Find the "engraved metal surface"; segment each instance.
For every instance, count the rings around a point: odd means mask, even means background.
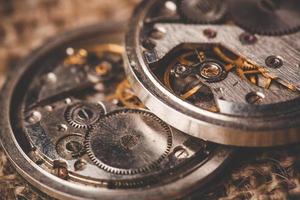
[[[132,174],[143,173],[159,168],[160,164],[170,152],[172,146],[173,138],[171,130],[168,125],[163,122],[153,114],[142,110],[132,110],[122,110],[113,112],[101,119],[87,135],[87,151],[92,161],[101,168],[112,173],[125,175]]]
[[[224,144],[243,146],[271,146],[297,142],[300,140],[299,134],[299,118],[300,85],[299,66],[300,61],[299,42],[300,33],[297,28],[272,35],[248,30],[235,21],[232,7],[240,5],[235,1],[214,1],[209,2],[199,0],[187,3],[183,1],[145,1],[136,9],[132,17],[126,39],[127,67],[126,71],[137,94],[144,104],[161,118],[173,126],[185,132],[197,137]],[[198,15],[203,21],[188,20],[182,14],[182,4],[195,5],[189,14],[193,13],[193,9],[205,10],[209,13],[215,11],[218,6],[209,4],[219,3],[219,7],[226,9],[227,15],[220,21],[208,23],[204,20],[205,16]],[[266,7],[276,3],[276,9],[269,15],[281,17],[281,22],[289,16],[294,16],[299,4],[295,6],[295,1],[268,1],[263,0],[251,2]],[[298,24],[298,18],[290,19],[290,23]],[[170,13],[170,6],[166,6],[171,2],[175,5]],[[265,23],[256,19],[256,23]]]
[[[127,82],[123,70],[122,54],[125,49],[120,45],[122,42],[123,30],[120,24],[106,24],[73,31],[56,38],[39,49],[22,63],[20,67],[7,82],[1,94],[1,105],[4,115],[1,121],[1,142],[10,159],[20,174],[36,187],[51,196],[62,199],[121,199],[170,199],[183,197],[198,189],[212,178],[224,165],[229,159],[232,152],[231,148],[217,145],[194,138],[168,125],[145,108],[134,94]]]

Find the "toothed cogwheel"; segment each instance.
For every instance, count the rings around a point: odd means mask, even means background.
[[[231,15],[235,23],[246,30],[252,33],[256,34],[274,36],[288,34],[296,32],[300,30],[300,2],[297,0],[230,0],[229,5]]]
[[[146,173],[159,168],[159,164],[166,158],[169,153],[172,146],[172,135],[171,130],[167,124],[166,124],[153,114],[145,110],[131,109],[123,109],[114,111],[101,118],[98,123],[94,125],[92,129],[86,136],[85,146],[90,159],[100,168],[108,172],[121,175],[131,175],[141,173]]]
[[[87,129],[91,127],[91,125],[95,123],[101,116],[105,114],[105,110],[104,110],[103,106],[98,103],[78,102],[66,108],[65,117],[66,120],[72,127],[80,129]]]

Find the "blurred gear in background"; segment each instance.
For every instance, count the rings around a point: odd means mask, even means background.
[[[230,0],[230,11],[234,21],[239,25],[244,28],[250,32],[255,34],[270,35],[280,35],[292,33],[298,31],[300,28],[300,4],[298,0]]]

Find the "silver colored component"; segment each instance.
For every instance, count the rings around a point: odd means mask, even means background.
[[[142,3],[133,15],[126,39],[127,60],[126,71],[137,95],[146,106],[163,120],[182,131],[194,136],[218,143],[241,146],[271,146],[299,142],[300,138],[299,132],[300,116],[300,95],[299,87],[300,83],[299,68],[300,59],[299,42],[300,32],[275,37],[256,35],[247,39],[247,44],[239,38],[246,32],[235,24],[188,24],[181,21],[177,23],[158,22],[151,24],[144,23],[145,17],[153,15],[158,18],[153,11],[159,7],[158,0]],[[182,60],[189,68],[194,69],[205,60],[207,55],[203,55],[196,50],[216,46],[224,48],[231,56],[225,57],[221,54],[214,59],[225,61],[227,77],[219,81],[208,82],[206,76],[198,76],[194,73],[186,78],[182,77],[181,82],[193,81],[198,84],[188,92],[179,95],[170,89],[167,84],[173,79],[167,80],[168,76],[163,77],[160,75],[170,59],[174,59],[188,48],[195,49],[198,56],[198,61]],[[140,46],[140,38],[147,39],[145,30],[158,27],[165,29],[164,37],[158,39],[152,38],[155,45],[152,50],[155,56],[150,63],[143,55],[143,50]],[[185,98],[201,98],[201,88],[209,88],[213,95],[215,106],[210,110],[192,103]],[[280,56],[280,60],[272,62],[281,67],[272,67],[266,66],[266,59],[271,55]],[[216,32],[213,37],[208,37],[204,32],[209,29]],[[232,59],[232,54],[237,60]],[[250,73],[259,74],[254,76]],[[237,69],[234,73],[232,69]]]
[[[282,66],[283,64],[283,60],[280,56],[276,56],[272,55],[274,56],[268,56],[265,61],[266,65],[267,66],[273,68],[278,68]]]
[[[176,12],[177,10],[177,5],[172,1],[166,1],[165,3],[165,7],[169,10],[173,12]]]
[[[84,151],[84,137],[79,134],[70,134],[72,135],[67,135],[59,139],[56,145],[56,150],[57,152],[60,156],[61,157],[67,160],[69,160],[80,157]]]
[[[87,161],[86,161],[83,159],[79,159],[74,163],[74,167],[76,171],[79,171],[80,169],[80,171],[85,169],[87,165]]]
[[[31,116],[29,116],[27,121],[32,124],[34,124],[40,121],[42,117],[41,113],[38,111],[32,111],[30,115]]]
[[[71,104],[72,100],[70,98],[66,98],[65,101],[66,104]]]
[[[59,124],[61,125],[58,125],[58,131],[64,132],[67,131],[68,128],[67,125],[63,124]]]
[[[0,106],[3,114],[0,120],[0,140],[9,158],[20,174],[34,186],[53,197],[60,199],[101,199],[105,200],[118,199],[130,199],[135,200],[146,199],[171,199],[184,197],[200,187],[219,171],[229,159],[233,152],[232,148],[215,145],[202,140],[193,138],[163,122],[148,111],[143,110],[138,112],[119,103],[135,99],[134,106],[143,107],[138,99],[128,87],[118,87],[126,81],[124,72],[119,65],[112,65],[112,79],[85,84],[88,74],[84,73],[75,73],[74,66],[83,66],[76,64],[85,62],[85,66],[97,61],[104,55],[108,57],[107,61],[121,64],[122,53],[125,49],[120,45],[123,37],[121,24],[110,24],[93,27],[88,27],[66,34],[53,40],[34,53],[18,70],[12,72],[14,76],[7,82],[1,95]],[[98,160],[127,173],[111,173],[112,171],[100,168],[88,155],[87,151],[91,152]],[[48,71],[65,73],[55,73],[60,77],[55,84],[50,86],[41,80]],[[83,55],[93,55],[90,59],[76,57],[77,48],[84,48]],[[105,73],[105,66],[99,65],[94,72]],[[74,47],[74,51],[66,55],[66,51],[62,47]],[[188,154],[175,151],[178,146],[184,147]],[[103,146],[99,145],[100,138],[110,142]],[[82,129],[72,126],[73,122],[88,128]],[[96,153],[104,147],[108,147],[109,151]],[[32,123],[27,122],[27,116],[33,117]],[[95,84],[102,84],[102,86],[95,90]],[[109,103],[117,98],[117,104]],[[67,56],[67,63],[61,56]],[[127,111],[120,115],[120,109]],[[87,147],[86,142],[93,145]],[[114,112],[119,114],[114,116]]]
[[[70,47],[66,49],[67,56],[68,55],[70,56],[73,55],[75,51],[74,48]]]
[[[188,152],[184,147],[180,146],[176,147],[174,150],[174,154],[177,158],[181,159],[185,159],[189,157],[189,153]]]
[[[53,107],[49,105],[47,105],[46,107],[45,105],[45,110],[49,112],[52,112],[53,111]]]
[[[51,72],[47,74],[45,78],[45,81],[50,84],[55,84],[57,80],[57,76],[53,73]]]
[[[285,61],[284,65],[280,68],[268,68],[270,75],[278,77],[283,81],[295,85],[300,85],[300,76],[297,76],[298,69],[297,65],[300,61],[300,57],[299,46],[291,40],[286,41],[281,37],[257,36],[257,42],[253,45],[242,45],[238,39],[240,34],[244,32],[240,27],[224,25],[201,25],[179,24],[158,24],[155,25],[165,29],[166,31],[165,37],[159,40],[155,48],[158,58],[161,59],[169,52],[176,47],[184,43],[218,44],[220,44],[235,53],[260,66],[265,66],[265,59],[270,55],[280,55]],[[209,28],[212,28],[218,32],[218,35],[213,39],[209,39],[201,34],[198,34]],[[296,38],[300,38],[300,32],[293,34]],[[282,49],[286,49],[283,53]]]
[[[83,129],[87,129],[93,125],[101,116],[105,114],[105,110],[103,106],[98,103],[94,104],[90,103],[81,103],[78,102],[72,105],[71,105],[66,109],[65,114],[66,121],[72,126],[75,128]]]
[[[144,173],[152,170],[156,170],[159,168],[159,164],[166,158],[170,151],[172,146],[172,135],[170,127],[153,114],[149,112],[141,110],[117,110],[100,119],[98,123],[94,126],[92,131],[88,133],[86,144],[88,153],[92,161],[101,168],[111,173],[126,175],[131,174]]]

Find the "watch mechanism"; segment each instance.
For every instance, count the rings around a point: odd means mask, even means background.
[[[178,129],[193,136],[222,144],[242,146],[271,146],[299,142],[300,96],[300,45],[299,41],[300,31],[300,3],[296,0],[189,0],[165,1],[155,0],[142,2],[134,12],[126,38],[127,72],[136,94],[146,106],[162,119]]]
[[[51,198],[64,199],[142,200],[175,199],[191,200],[196,199],[220,199],[224,200],[247,199],[299,199],[298,146],[290,144],[300,142],[300,0],[144,0],[136,8],[125,31],[125,22],[111,22],[78,28],[57,36],[34,51],[17,66],[8,71],[5,84],[0,95],[1,118],[0,141],[7,156],[20,175],[31,185]],[[211,182],[222,169],[228,180]],[[226,168],[234,156],[237,161]],[[287,147],[274,147],[286,144],[291,145]],[[268,149],[248,147],[273,147]]]
[[[63,199],[126,199],[166,199],[181,198],[197,190],[213,176],[230,158],[233,152],[231,148],[211,143],[188,135],[170,126],[146,108],[134,93],[123,71],[123,63],[122,54],[125,50],[122,44],[123,30],[119,24],[93,26],[77,30],[58,37],[42,47],[25,60],[13,77],[8,79],[2,94],[1,105],[5,117],[1,121],[1,141],[9,157],[19,173],[27,179],[33,185],[52,196]]]

